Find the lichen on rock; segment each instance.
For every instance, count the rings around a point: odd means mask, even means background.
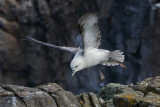
[[[122,92],[122,88],[123,90],[126,86],[127,88],[127,86],[116,83],[110,83],[108,84],[104,87],[102,88],[98,95],[98,97],[100,97],[104,99],[105,100],[109,100],[113,98],[113,96]]]
[[[144,107],[153,106],[157,107],[160,106],[160,91],[159,93],[160,88],[159,84],[160,78],[160,76],[159,76],[152,78],[148,78],[135,84],[135,85],[132,84],[128,85],[124,85],[114,84],[112,83],[105,86],[100,92],[98,96],[99,97],[104,99],[106,105],[109,104],[113,106],[120,107],[132,107],[139,106]]]

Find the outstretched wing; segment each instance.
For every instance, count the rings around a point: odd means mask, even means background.
[[[78,48],[70,47],[62,46],[58,46],[51,44],[40,41],[30,37],[25,37],[24,41],[25,40],[28,40],[41,44],[46,46],[55,48],[60,50],[69,52],[74,54],[78,53],[76,52],[82,49]]]
[[[81,36],[82,36],[83,44],[84,53],[88,50],[86,49],[97,48],[99,47],[101,38],[100,33],[98,26],[98,18],[95,14],[91,13],[87,13],[85,14],[80,18],[78,22],[80,30]]]

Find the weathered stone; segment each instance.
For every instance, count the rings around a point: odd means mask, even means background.
[[[134,91],[134,90],[130,88],[131,89],[127,88],[129,89],[125,89],[125,90],[122,94],[118,94],[113,97],[113,102],[116,107],[134,107],[138,106],[138,105],[140,101],[144,96],[144,94],[142,92],[138,91]]]
[[[0,88],[0,107],[26,107],[23,101],[17,96],[14,96],[16,95],[12,92],[5,90],[1,87]]]
[[[62,87],[55,83],[47,83],[49,84],[37,86],[37,88],[41,89],[49,93],[55,92],[58,91],[63,91],[64,89]]]
[[[149,78],[137,83],[139,85],[137,86],[145,87],[146,88],[148,92],[152,92],[156,93],[160,95],[160,79],[158,75],[157,77],[151,78]]]
[[[71,92],[67,91],[55,91],[57,92],[50,93],[53,98],[54,98],[57,103],[59,107],[80,107],[80,104],[76,98]]]
[[[46,85],[41,85],[36,88],[38,88],[50,94],[50,96],[52,96],[54,100],[55,100],[57,105],[59,106],[57,107],[79,107],[80,105],[80,104],[76,98],[71,92],[67,91],[66,91],[61,87],[58,85],[54,83],[50,83]]]
[[[0,17],[0,25],[1,29],[8,32],[8,33],[16,35],[16,32],[15,31],[19,32],[18,29],[19,31],[19,26],[18,25],[15,21],[11,22],[13,21],[10,22],[5,19],[6,18]],[[17,34],[17,36],[18,36],[18,35]]]
[[[113,103],[113,99],[109,99],[111,100],[106,100],[102,107],[115,107]]]
[[[121,85],[113,84],[114,83],[106,85],[100,92],[101,93],[97,96],[104,99],[103,106],[107,106],[108,107],[112,106],[121,107],[138,107],[136,106],[143,107],[149,107],[147,106],[159,107],[160,101],[160,86],[159,82],[160,80],[160,76],[159,76],[152,78],[148,78],[135,84],[136,85],[131,84],[129,85],[125,85],[122,87]],[[108,97],[108,94],[112,94],[110,95]],[[114,87],[116,88],[113,88]],[[108,100],[109,99],[111,100]]]
[[[112,99],[114,95],[121,93],[122,93],[122,90],[127,87],[127,86],[119,84],[111,83],[108,84],[104,87],[102,88],[98,95],[98,97],[100,97],[104,99],[104,100],[108,100]]]
[[[101,106],[96,95],[93,93],[91,92],[88,94],[92,107],[101,107]]]
[[[134,90],[139,91],[143,92],[141,93],[147,94],[148,92],[146,87],[141,85],[133,85],[131,86]]]
[[[37,107],[35,106],[41,107],[39,106],[44,107],[57,107],[57,106],[55,102],[51,96],[47,93],[42,91],[39,89],[34,88],[30,88],[22,86],[8,85],[3,85],[2,87],[7,90],[10,91],[11,91],[20,98],[21,98],[27,107]]]
[[[77,97],[82,106],[83,107],[92,107],[91,102],[90,102],[88,94],[84,93],[83,93],[78,96]]]
[[[102,98],[98,98],[98,100],[101,106],[104,107],[105,102]],[[112,102],[112,104],[113,104],[113,103]]]
[[[143,107],[159,107],[160,105],[160,95],[150,92],[142,99],[141,100],[140,105],[138,106]]]
[[[30,88],[22,86],[10,85],[1,85],[0,90],[0,106],[9,107],[61,107],[138,107],[159,107],[160,105],[160,95],[158,89],[159,91],[159,85],[158,81],[160,80],[160,76],[158,76],[154,78],[149,78],[140,82],[139,82],[135,85],[132,84],[128,85],[123,85],[112,83],[111,83],[107,85],[103,88],[102,89],[98,96],[99,98],[93,93],[91,92],[87,94],[88,93],[83,93],[79,95],[75,96],[70,92],[65,90],[57,84],[53,83],[49,83],[45,85],[41,85],[36,88]]]
[[[76,96],[78,100],[82,107],[106,107],[106,103],[105,105],[106,101],[105,101],[101,98],[97,98],[97,97],[94,93],[90,92],[91,93],[86,94],[88,93],[83,93],[79,95]],[[109,106],[109,103],[108,104]],[[113,103],[112,104],[113,106]]]

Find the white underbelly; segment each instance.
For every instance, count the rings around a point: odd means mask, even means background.
[[[89,51],[87,55],[85,56],[85,60],[88,67],[94,66],[99,64],[105,60],[106,60],[107,56],[106,58],[107,52],[103,51],[98,50],[100,49],[97,49]]]

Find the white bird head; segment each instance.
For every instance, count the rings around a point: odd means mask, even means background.
[[[84,62],[82,57],[75,57],[71,62],[70,66],[72,70],[72,76],[74,76],[76,72],[80,71],[80,70],[84,69]]]

